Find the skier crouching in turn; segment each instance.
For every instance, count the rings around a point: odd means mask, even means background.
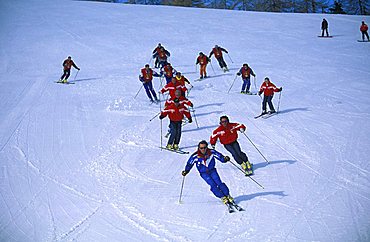
[[[161,113],[161,114],[158,119],[162,119],[165,118],[168,114],[170,121],[170,135],[166,148],[172,150],[179,150],[179,145],[181,137],[182,127],[182,119],[183,119],[185,115],[187,117],[189,121],[187,122],[192,123],[192,118],[189,111],[184,105],[180,104],[180,100],[177,98],[175,98],[172,103],[167,106]]]
[[[278,88],[271,82],[270,81],[268,77],[266,77],[263,82],[258,93],[258,95],[261,95],[263,93],[264,95],[262,103],[262,111],[261,115],[267,114],[268,113],[266,107],[267,109],[266,104],[268,103],[270,109],[269,113],[271,114],[276,112],[272,103],[272,99],[274,94],[274,92],[280,92],[282,91],[282,87]]]
[[[76,66],[76,65],[72,59],[69,55],[67,59],[63,61],[63,74],[58,82],[67,83],[68,83],[68,78],[69,78],[72,66],[79,71],[80,69],[80,68]]]
[[[229,189],[226,184],[222,182],[217,171],[215,167],[215,158],[225,164],[230,158],[213,149],[208,149],[208,143],[204,140],[199,142],[198,146],[198,150],[190,156],[184,169],[181,175],[186,176],[195,164],[200,174],[200,175],[209,186],[211,191],[216,197],[220,198],[224,204],[235,202],[229,193]]]
[[[247,156],[241,149],[239,144],[237,140],[238,136],[237,131],[244,133],[246,129],[245,125],[237,123],[230,123],[228,116],[220,116],[220,126],[214,130],[210,138],[210,143],[214,149],[218,139],[220,139],[221,144],[223,144],[226,150],[230,152],[235,160],[242,168],[245,172],[246,175],[253,175],[253,164],[250,163]]]

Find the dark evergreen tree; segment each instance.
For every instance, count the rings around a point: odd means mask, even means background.
[[[329,8],[330,12],[334,14],[345,14],[345,13],[342,7],[342,3],[341,3],[337,1],[335,1],[334,4],[335,5],[331,8]]]

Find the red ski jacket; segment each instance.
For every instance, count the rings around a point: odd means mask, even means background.
[[[64,70],[70,70],[72,66],[77,69],[78,69],[78,68],[73,61],[74,60],[67,59],[65,60],[64,60],[63,64]]]
[[[182,91],[182,92],[186,92],[187,88],[178,81],[175,82],[175,83],[172,81],[166,85],[162,88],[160,92],[163,94],[165,92],[169,91],[169,94],[171,98],[175,98],[175,91],[178,89]]]
[[[280,92],[280,89],[276,87],[273,83],[269,82],[267,85],[266,82],[263,82],[260,88],[260,91],[258,92],[262,93],[263,91],[265,97],[266,96],[270,96],[274,94],[274,92]]]
[[[362,24],[360,28],[361,33],[362,32],[366,32],[368,30],[368,26],[366,24]]]
[[[141,71],[142,80],[145,82],[148,82],[152,80],[153,78],[153,70],[151,69],[150,68],[147,72],[146,68],[142,68]]]
[[[192,102],[185,97],[183,96],[181,96],[178,98],[181,105],[186,105],[192,107],[193,107],[193,106]],[[174,100],[176,97],[172,98],[171,98],[165,102],[165,107],[169,106],[170,104],[174,103]]]
[[[161,116],[165,117],[168,115],[170,120],[175,122],[178,121],[182,121],[185,115],[187,117],[185,118],[191,119],[191,116],[189,110],[183,105],[176,106],[174,103],[172,103],[164,109],[161,113]]]
[[[173,70],[174,70],[172,66],[171,65],[167,65],[163,67],[163,71],[164,71],[166,77],[173,77]]]
[[[213,132],[210,138],[210,143],[211,145],[215,145],[217,141],[217,139],[220,139],[221,144],[226,145],[226,144],[230,144],[237,140],[238,136],[237,131],[241,129],[244,129],[245,131],[246,127],[242,124],[236,123],[228,123],[227,127],[225,127],[222,125],[221,125],[216,129]]]
[[[196,64],[200,63],[198,64],[202,65],[207,65],[209,61],[209,58],[205,55],[201,56],[199,55],[197,59]]]

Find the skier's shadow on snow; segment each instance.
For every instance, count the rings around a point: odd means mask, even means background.
[[[213,129],[219,126],[217,125],[212,125],[210,126],[205,126],[197,128],[184,130],[182,131],[183,133],[188,132],[198,131],[204,129]],[[182,148],[186,148],[188,147],[184,147]],[[194,124],[194,121],[193,122]]]
[[[277,191],[273,192],[261,192],[247,195],[237,196],[239,197],[234,197],[234,200],[238,203],[242,201],[246,201],[251,200],[257,197],[264,196],[271,196],[269,195],[278,196],[281,198],[282,198],[289,195],[284,194],[284,191]]]
[[[294,160],[277,160],[275,161],[270,161],[269,163],[265,162],[260,163],[256,164],[253,164],[253,169],[255,170],[266,167],[267,166],[276,164],[285,163],[289,164],[290,165],[295,163],[296,162],[298,161]]]
[[[206,104],[198,106],[196,106],[196,109],[205,108],[203,107],[217,106],[221,106],[225,103],[209,103],[211,104]]]
[[[291,108],[289,109],[280,110],[279,113],[279,114],[292,112],[299,111],[310,111],[310,109],[306,108]]]
[[[81,79],[77,79],[73,82],[79,82],[86,81],[95,80],[102,79],[100,77],[98,78],[87,78]]]
[[[197,112],[195,115],[197,117],[206,116],[210,114],[219,114],[224,112],[222,111],[211,111],[213,112],[201,113],[198,114]]]

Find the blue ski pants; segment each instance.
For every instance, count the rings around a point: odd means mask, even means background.
[[[168,144],[176,144],[178,145],[180,141],[181,137],[182,127],[182,121],[170,121],[170,136],[168,140]]]
[[[152,94],[155,100],[157,100],[157,97],[154,89],[153,88],[152,81],[147,82],[143,83],[143,85],[145,89],[147,95],[151,101],[153,101]]]
[[[224,197],[229,195],[229,189],[226,184],[222,182],[218,174],[216,169],[215,168],[207,172],[204,172],[200,173],[200,175],[210,187],[211,192],[217,197],[220,198]]]
[[[250,79],[250,77],[245,78],[247,79],[243,79],[242,90],[240,91],[249,91],[250,89],[251,84]]]

